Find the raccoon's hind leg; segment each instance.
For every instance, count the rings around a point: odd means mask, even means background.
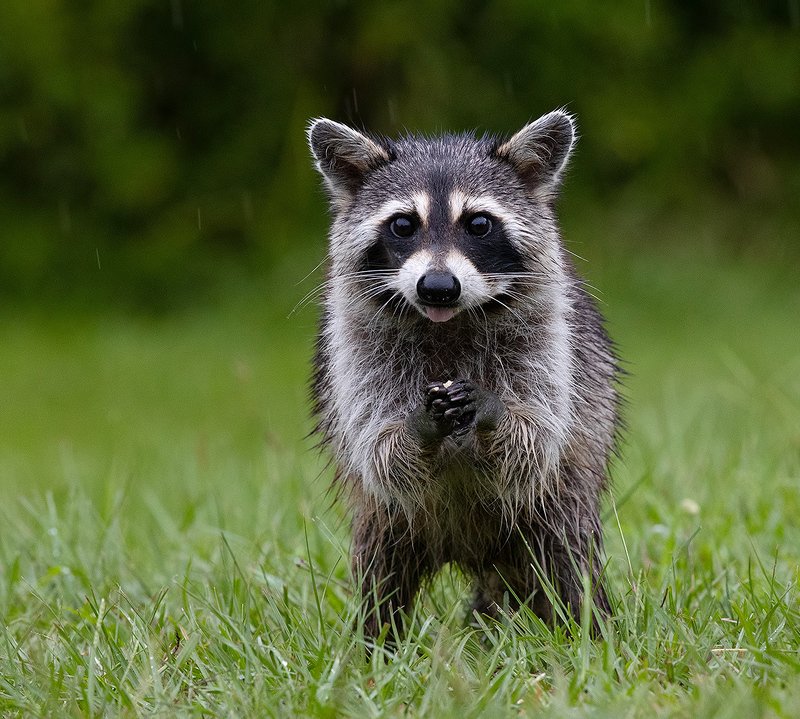
[[[549,623],[559,622],[560,613],[554,606],[551,597],[555,594],[562,610],[580,624],[584,597],[584,577],[588,578],[588,585],[594,610],[603,617],[610,613],[610,607],[603,585],[603,549],[598,515],[594,511],[591,516],[570,515],[573,521],[544,522],[531,525],[521,530],[518,546],[518,556],[509,575],[519,588],[518,596],[541,618]],[[599,629],[594,611],[591,620],[592,631]],[[554,513],[549,516],[551,521],[559,516]],[[543,580],[548,584],[548,590],[541,586]]]
[[[590,532],[575,532],[573,527],[564,524],[558,529],[543,524],[527,524],[517,528],[517,535],[492,562],[491,566],[478,572],[470,610],[495,618],[503,608],[514,612],[524,603],[539,617],[548,624],[558,623],[563,612],[580,624],[584,593],[584,574],[588,579],[593,607],[602,617],[610,614],[610,607],[602,582],[602,548],[598,534]],[[598,630],[596,617],[592,615],[592,631]],[[560,605],[558,610],[554,606],[552,597]]]
[[[509,607],[507,591],[507,586],[504,579],[494,567],[480,572],[477,576],[473,585],[473,594],[469,606],[468,622],[472,620],[475,613],[493,619],[498,618],[500,611]]]
[[[400,511],[394,512],[381,505],[374,503],[360,511],[354,518],[352,568],[355,578],[359,581],[365,609],[364,634],[367,639],[377,639],[386,624],[389,629],[387,643],[392,644],[401,637],[404,630],[402,612],[411,606],[423,578],[435,570],[427,549],[419,538],[412,539],[406,520]]]
[[[599,628],[596,616],[607,617],[610,613],[610,607],[602,581],[603,560],[600,548],[595,546],[592,541],[558,535],[547,535],[538,538],[543,548],[536,552],[540,557],[540,566],[538,570],[542,572],[550,588],[547,592],[542,587],[532,597],[530,605],[534,612],[545,621],[552,623],[560,621],[560,612],[556,610],[551,599],[553,592],[558,598],[559,604],[571,618],[580,624],[584,595],[584,576],[588,579],[592,610],[590,622],[591,630],[596,633]]]

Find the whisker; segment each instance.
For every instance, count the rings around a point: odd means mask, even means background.
[[[588,263],[588,260],[580,255],[579,255],[562,244],[562,248],[569,254],[578,259],[584,262]]]
[[[311,290],[298,301],[286,317],[288,318],[307,305],[324,291],[325,287],[325,283],[322,283]]]
[[[369,300],[379,296],[384,292],[391,291],[391,287],[381,286],[378,286],[367,288],[350,296],[350,301],[357,302],[363,300]]]
[[[320,262],[301,279],[295,283],[295,286],[299,286],[304,282],[322,267],[325,263],[327,258],[323,258]]]
[[[525,324],[526,320],[513,308],[496,297],[493,297],[492,300],[504,308],[521,323]]]
[[[373,323],[383,311],[390,303],[396,299],[397,295],[393,295],[388,299],[380,306],[373,315],[367,324],[368,329]]]
[[[382,281],[395,275],[397,270],[371,270],[367,271],[359,271],[347,273],[326,279],[304,295],[298,302],[289,314],[290,316],[310,302],[314,297],[318,295],[326,289],[334,286],[339,282],[343,280],[351,281],[355,280],[360,282],[373,281]]]

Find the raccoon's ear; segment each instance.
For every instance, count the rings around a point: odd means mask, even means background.
[[[360,185],[366,172],[390,161],[390,155],[384,147],[365,135],[345,125],[322,118],[310,122],[308,130],[308,141],[317,168],[322,174],[331,193],[334,204],[346,203],[353,195]]]
[[[499,145],[494,151],[494,155],[511,163],[527,184],[533,187],[553,188],[557,185],[569,158],[576,139],[576,131],[573,117],[564,111],[555,110],[528,124],[508,140]]]

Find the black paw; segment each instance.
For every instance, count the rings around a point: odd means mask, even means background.
[[[477,388],[472,382],[466,379],[460,379],[453,381],[430,383],[426,390],[425,407],[429,416],[439,427],[442,434],[458,437],[465,435],[474,427],[476,416],[476,402]]]

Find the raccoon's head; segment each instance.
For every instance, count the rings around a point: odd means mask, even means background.
[[[502,312],[533,297],[562,276],[558,234],[553,213],[553,201],[575,140],[574,120],[566,112],[554,111],[529,124],[507,140],[466,135],[448,135],[432,138],[409,136],[396,140],[368,136],[344,125],[323,118],[312,122],[308,130],[309,144],[331,198],[334,217],[330,251],[332,279],[347,283],[353,302],[374,303],[377,312],[388,309],[394,317],[424,317],[433,322],[446,322],[462,312]]]

